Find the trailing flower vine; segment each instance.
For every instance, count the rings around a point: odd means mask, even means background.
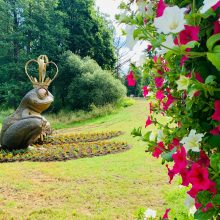
[[[220,0],[188,0],[184,1],[172,0],[132,0],[121,3],[120,8],[123,12],[117,16],[118,20],[126,26],[127,41],[130,49],[139,41],[145,42],[145,61],[142,67],[131,63],[131,71],[127,78],[128,86],[134,86],[141,72],[143,76],[143,94],[149,101],[149,113],[145,126],[147,128],[155,124],[159,131],[148,131],[144,133],[140,129],[136,129],[131,133],[135,136],[142,136],[143,140],[147,142],[147,149],[155,158],[162,158],[162,164],[166,165],[170,183],[177,174],[182,178],[182,185],[189,188],[186,199],[190,200],[189,213],[194,215],[194,219],[206,219],[219,218],[220,214]],[[145,219],[155,218],[155,213],[149,209],[145,214]],[[161,116],[167,119],[165,124],[160,122]],[[168,210],[162,219],[168,219]],[[167,163],[173,162],[172,166]]]

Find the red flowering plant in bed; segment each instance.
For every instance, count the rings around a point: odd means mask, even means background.
[[[123,12],[117,16],[120,22],[126,25],[128,43],[130,48],[138,41],[147,46],[141,56],[142,61],[144,52],[145,58],[142,67],[131,63],[132,75],[128,75],[129,85],[134,84],[133,80],[138,79],[138,74],[142,71],[144,82],[149,82],[143,87],[144,94],[149,102],[149,113],[144,127],[156,126],[156,129],[149,129],[145,134],[139,129],[134,129],[133,134],[139,136],[143,136],[143,140],[147,142],[147,149],[155,158],[162,158],[162,163],[167,167],[170,183],[177,174],[182,178],[182,185],[187,187],[187,197],[193,202],[190,209],[196,219],[204,219],[219,218],[220,212],[220,0],[188,0],[184,1],[174,0],[132,0],[121,3],[120,8]],[[173,162],[171,166],[168,162]]]

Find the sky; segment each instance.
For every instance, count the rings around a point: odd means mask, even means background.
[[[100,9],[101,12],[108,15],[109,17],[113,22],[114,26],[115,26],[117,35],[120,35],[120,29],[121,29],[117,23],[115,19],[115,15],[120,13],[119,9],[118,11],[118,7],[120,3],[120,1],[118,0],[98,0],[94,1],[96,2],[96,7]]]
[[[96,7],[103,13],[108,15],[110,20],[113,21],[113,24],[116,30],[116,33],[117,37],[119,36],[123,37],[121,35],[121,29],[122,27],[117,24],[115,17],[115,15],[120,13],[120,11],[118,8],[120,1],[118,0],[96,0]],[[132,52],[128,48],[124,47],[121,52],[122,53],[127,52],[125,53],[129,53],[130,57],[132,57],[132,61],[136,62],[139,58],[140,54],[143,50],[143,45],[137,45]],[[129,62],[124,68],[124,72],[127,72],[129,68]]]
[[[117,14],[119,12],[118,9],[117,9],[120,3],[120,1],[116,0],[96,0],[96,6],[99,7],[102,12],[107,14],[110,15],[111,19],[114,19],[115,14]]]

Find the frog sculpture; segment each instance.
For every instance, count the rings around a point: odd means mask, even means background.
[[[6,118],[3,124],[1,132],[1,147],[9,150],[20,149],[24,149],[35,142],[40,139],[42,140],[47,136],[45,135],[51,134],[52,130],[50,124],[41,114],[44,111],[49,108],[54,99],[52,94],[47,90],[52,81],[57,77],[58,73],[58,68],[56,64],[52,61],[48,62],[48,57],[45,55],[40,55],[37,60],[31,60],[26,63],[25,68],[25,72],[32,84],[34,88],[25,95],[21,101],[21,103],[13,114]],[[35,62],[38,64],[39,78],[38,80],[28,74],[28,67],[31,62]],[[56,72],[52,80],[48,76],[46,79],[46,67],[51,64],[54,65],[56,69]]]

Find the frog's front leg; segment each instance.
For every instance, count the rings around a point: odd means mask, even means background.
[[[42,132],[40,136],[40,140],[43,141],[46,136],[52,134],[52,131],[50,123],[47,121],[45,117],[44,117],[40,114],[27,108],[26,109],[22,111],[22,117],[23,119],[28,118],[36,117],[41,118],[44,122],[42,128]]]
[[[11,150],[14,149],[20,149],[27,148],[29,145],[34,143],[40,136],[43,130],[43,127],[45,127],[45,122],[42,118],[38,117],[28,117],[17,121],[6,130],[3,136],[1,141],[2,143],[2,147],[6,147],[6,148]]]

